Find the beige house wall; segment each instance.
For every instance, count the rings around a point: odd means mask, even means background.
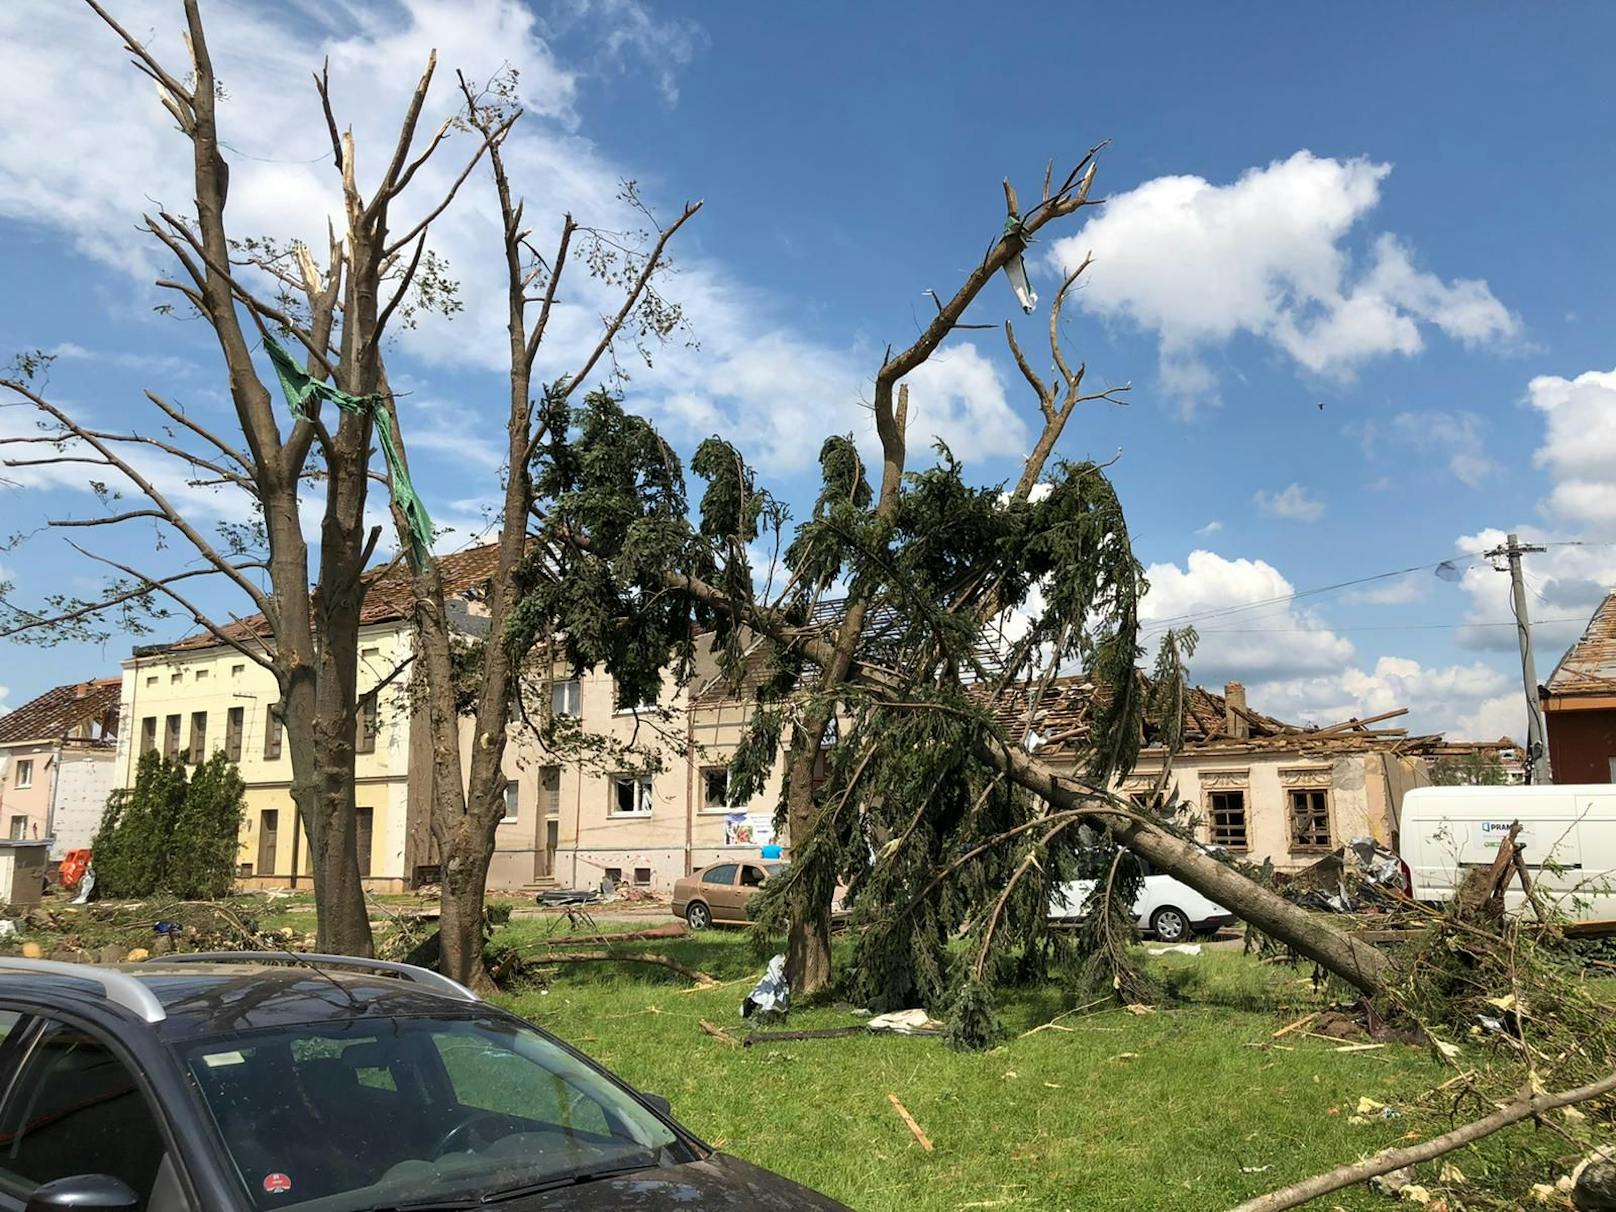
[[[1212,844],[1211,792],[1236,789],[1245,792],[1247,843],[1243,856],[1255,863],[1271,861],[1277,871],[1294,871],[1313,863],[1327,848],[1303,848],[1293,844],[1290,790],[1322,788],[1328,796],[1331,850],[1356,837],[1370,836],[1385,847],[1392,847],[1403,794],[1411,787],[1427,783],[1422,762],[1377,750],[1335,755],[1310,755],[1304,752],[1224,752],[1210,751],[1183,753],[1174,761],[1171,782],[1194,825],[1197,839]],[[1124,792],[1142,791],[1153,785],[1159,767],[1150,769],[1151,755],[1145,754],[1137,771],[1120,785]]]
[[[243,710],[241,754],[236,764],[247,786],[247,809],[239,840],[240,884],[250,888],[307,885],[308,845],[290,794],[291,752],[285,732],[281,729],[279,756],[270,757],[266,745],[268,712],[279,696],[275,679],[268,671],[233,648],[220,646],[133,657],[123,665],[117,785],[132,787],[149,720],[155,720],[156,748],[163,751],[168,718],[179,717],[179,753],[188,751],[193,713],[206,713],[206,756],[226,747],[230,709]],[[404,866],[409,745],[406,679],[396,679],[379,691],[375,751],[356,755],[355,804],[372,812],[369,888],[376,891],[402,891],[409,875]],[[386,623],[361,630],[359,687],[362,694],[381,683],[411,652],[408,627]],[[276,812],[275,872],[259,869],[265,810]]]

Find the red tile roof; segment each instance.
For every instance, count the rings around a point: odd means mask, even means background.
[[[413,609],[410,570],[402,561],[395,561],[369,571],[360,617],[362,626],[407,619]],[[440,556],[439,565],[446,594],[458,594],[485,584],[491,577],[497,564],[498,543],[491,543]],[[268,621],[260,614],[254,614],[221,627],[221,631],[235,640],[269,639]],[[213,633],[204,630],[156,651],[174,651],[204,649],[221,643]]]
[[[63,739],[70,731],[87,722],[100,722],[107,737],[115,736],[122,679],[114,677],[59,686],[0,717],[0,745],[37,741],[53,741]]]

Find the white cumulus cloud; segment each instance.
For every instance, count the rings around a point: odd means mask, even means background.
[[[1305,522],[1317,521],[1325,512],[1325,504],[1310,496],[1298,483],[1293,483],[1279,491],[1260,490],[1254,494],[1253,501],[1260,512],[1281,519]]]
[[[1394,417],[1391,428],[1395,437],[1416,451],[1435,455],[1444,460],[1450,473],[1462,483],[1475,488],[1498,471],[1498,466],[1487,452],[1483,432],[1484,422],[1476,413],[1425,410],[1400,413]]]
[[[1242,334],[1270,343],[1308,371],[1343,376],[1371,357],[1418,354],[1429,327],[1470,346],[1515,336],[1520,323],[1481,279],[1446,280],[1417,266],[1408,244],[1388,233],[1373,238],[1366,262],[1357,265],[1347,242],[1376,206],[1391,166],[1364,158],[1334,159],[1303,150],[1220,186],[1196,175],[1162,176],[1115,196],[1077,234],[1054,242],[1053,261],[1067,270],[1092,250],[1095,261],[1075,299],[1090,313],[1132,324],[1158,337],[1164,384],[1188,410],[1216,399],[1216,380],[1204,354]]]

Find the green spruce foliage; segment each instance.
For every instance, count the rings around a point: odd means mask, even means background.
[[[243,815],[245,786],[235,766],[219,751],[187,777],[184,761],[151,752],[140,757],[134,787],[113,791],[92,851],[98,891],[107,896],[142,897],[162,893],[186,899],[215,899],[229,893],[235,874],[239,830]]]

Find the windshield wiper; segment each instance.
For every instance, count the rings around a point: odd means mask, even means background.
[[[441,1199],[435,1198],[374,1206],[366,1212],[463,1212],[554,1190],[632,1173],[658,1166],[658,1155],[652,1155],[649,1160],[597,1170],[583,1169],[571,1171],[534,1182],[488,1192],[479,1195]]]

